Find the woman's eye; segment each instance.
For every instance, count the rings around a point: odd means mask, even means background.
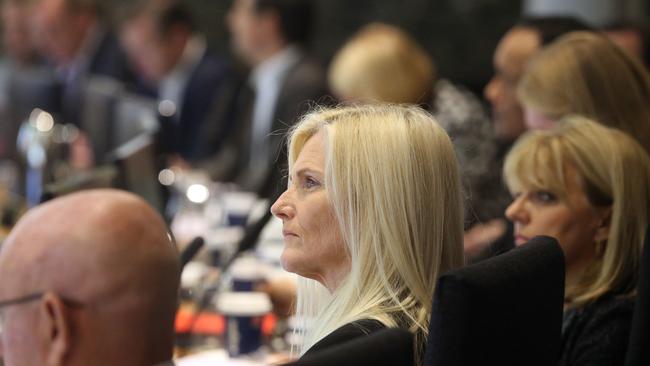
[[[306,177],[304,180],[304,185],[303,183],[304,188],[309,189],[311,189],[320,186],[320,183],[316,180],[310,177]]]
[[[556,201],[557,197],[553,193],[545,191],[537,191],[533,193],[534,198],[539,201],[545,203],[551,203]]]

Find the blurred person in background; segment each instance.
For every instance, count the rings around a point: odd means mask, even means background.
[[[41,61],[34,43],[32,31],[30,27],[30,19],[34,16],[33,11],[33,0],[4,0],[0,8],[2,19],[3,41],[4,51],[7,52],[18,67],[28,67]]]
[[[573,32],[560,38],[537,55],[529,64],[517,87],[517,94],[523,107],[526,124],[529,129],[551,129],[561,117],[570,114],[579,114],[628,133],[638,141],[646,150],[650,152],[650,75],[639,61],[601,34],[589,32]]]
[[[457,162],[450,138],[430,115],[419,107],[388,105],[351,106],[317,111],[307,115],[292,131],[289,142],[289,186],[272,207],[272,213],[283,221],[284,248],[281,258],[283,268],[299,275],[297,313],[298,319],[308,325],[299,354],[310,354],[387,327],[401,327],[414,333],[414,352],[416,361],[422,356],[427,337],[432,298],[438,275],[462,264],[462,202]]]
[[[363,27],[350,38],[334,55],[328,71],[328,81],[332,91],[338,99],[352,103],[404,103],[420,105],[427,108],[432,101],[434,84],[437,78],[435,66],[431,58],[425,50],[404,31],[395,26],[381,23],[372,23]]]
[[[0,5],[2,28],[3,57],[0,61],[0,221],[3,229],[10,228],[23,210],[25,203],[22,197],[25,191],[25,179],[26,157],[17,142],[21,125],[27,121],[34,108],[38,107],[48,109],[56,106],[54,74],[46,66],[38,52],[31,24],[34,14],[34,2],[30,0],[4,0]]]
[[[208,139],[203,145],[210,146],[210,139],[223,139],[223,126],[228,126],[224,145],[207,160],[198,165],[209,171],[213,179],[220,181],[234,182],[243,190],[254,192],[261,196],[267,197],[282,190],[282,178],[286,172],[284,154],[282,146],[282,133],[295,123],[299,117],[311,107],[314,102],[319,101],[328,94],[324,69],[306,54],[306,48],[311,37],[314,20],[315,4],[310,0],[235,0],[226,16],[227,24],[232,37],[232,47],[236,56],[250,68],[250,72],[243,81],[238,93],[231,95],[232,100],[218,100],[209,123],[217,131],[207,131],[202,135]]]
[[[526,129],[522,109],[516,97],[516,88],[529,60],[546,45],[565,33],[577,30],[587,30],[592,29],[580,20],[572,17],[562,16],[550,16],[546,17],[527,17],[522,19],[503,35],[498,44],[493,57],[494,75],[485,88],[484,95],[491,105],[494,132],[499,144],[496,156],[498,167],[502,166],[505,155],[516,140]],[[465,241],[465,249],[469,259],[474,261],[506,251],[512,248],[511,228],[503,218],[498,218],[476,226],[466,234]],[[510,200],[500,175],[501,169],[493,169],[493,176],[490,180],[495,186],[493,190],[498,197],[501,207],[505,208]]]
[[[46,71],[34,41],[34,37],[30,22],[34,15],[33,1],[28,0],[6,0],[1,3],[0,10],[2,25],[2,36],[4,56],[0,64],[0,112],[2,116],[0,139],[0,158],[14,160],[18,159],[16,148],[16,141],[20,124],[26,120],[32,109],[38,106],[44,108],[47,103],[46,98],[43,98],[47,92],[46,88],[30,87],[30,82],[35,79],[52,79],[52,74]]]
[[[495,164],[496,144],[489,119],[479,100],[467,90],[437,76],[433,61],[427,52],[405,32],[394,26],[378,23],[363,26],[335,55],[328,71],[329,87],[338,99],[349,102],[378,103],[405,103],[419,105],[432,112],[435,118],[451,137],[459,161],[466,200],[466,226],[470,226],[477,221],[485,221],[502,215],[503,207],[492,202],[495,194],[486,189],[492,185],[484,179],[491,176],[493,169],[499,169]]]
[[[55,73],[55,83],[52,91],[53,105],[43,109],[53,115],[56,124],[71,124],[81,129],[62,156],[48,156],[48,165],[61,166],[60,172],[47,172],[44,182],[54,179],[64,179],[69,174],[91,168],[100,157],[94,157],[93,142],[83,130],[94,130],[96,126],[86,125],[93,122],[83,120],[87,108],[85,102],[88,80],[107,79],[121,83],[132,83],[133,76],[121,47],[109,24],[102,2],[98,0],[36,0],[32,24],[36,46]],[[34,187],[27,190],[34,191]]]
[[[494,128],[498,138],[506,144],[512,144],[526,129],[521,108],[516,97],[516,87],[530,59],[545,46],[552,42],[560,36],[571,31],[591,29],[579,20],[571,17],[535,17],[533,18],[524,18],[506,33],[500,41],[495,52],[493,60],[495,74],[485,88],[484,93],[492,108]]]
[[[169,239],[164,221],[145,201],[129,193],[112,190],[90,190],[58,198],[32,209],[19,222],[5,241],[0,252],[0,310],[2,325],[0,340],[0,353],[6,366],[51,365],[110,365],[135,366],[152,365],[172,359],[174,326],[180,271],[180,263],[175,247]]]
[[[83,89],[85,81],[94,74],[113,78],[119,81],[132,81],[132,75],[125,56],[116,37],[106,22],[101,4],[98,0],[37,0],[34,23],[38,48],[55,69],[61,84],[61,102],[60,111],[62,122],[74,124],[82,128],[81,113],[83,109]]]
[[[564,251],[566,264],[565,307],[562,331],[562,350],[559,365],[623,365],[631,324],[639,270],[639,264],[649,217],[650,199],[650,159],[641,146],[627,134],[574,114],[564,118],[553,128],[547,131],[531,131],[520,139],[505,158],[504,177],[514,200],[506,211],[506,216],[514,222],[516,244],[521,245],[538,234],[556,238]]]
[[[130,60],[143,82],[152,89],[152,94],[158,99],[161,116],[161,141],[163,151],[174,154],[184,160],[193,161],[198,159],[201,148],[198,144],[202,130],[213,101],[224,85],[229,72],[225,62],[208,50],[205,36],[197,31],[193,18],[189,11],[181,2],[173,0],[144,0],[132,5],[121,27],[121,39]]]
[[[612,23],[603,27],[603,33],[612,41],[627,51],[631,55],[641,61],[647,69],[650,65],[650,42],[647,23],[643,23],[627,21],[622,21],[620,22]]]

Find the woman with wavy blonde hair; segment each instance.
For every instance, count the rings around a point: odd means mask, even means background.
[[[273,213],[282,220],[285,243],[282,259],[284,268],[302,277],[298,287],[297,314],[300,319],[311,319],[300,354],[311,352],[384,327],[402,327],[415,333],[415,359],[420,357],[426,341],[431,304],[436,280],[439,274],[462,264],[462,212],[457,163],[450,140],[444,131],[428,113],[416,107],[389,105],[365,105],[322,110],[308,115],[292,130],[289,147],[289,187],[272,207]]]
[[[579,116],[569,116],[560,121],[556,127],[548,131],[532,131],[518,141],[506,158],[504,169],[504,178],[515,199],[506,212],[506,216],[514,222],[516,244],[520,245],[537,234],[556,237],[565,254],[566,271],[565,294],[565,312],[563,330],[563,350],[560,365],[618,365],[623,363],[631,321],[642,247],[649,218],[650,200],[650,159],[641,146],[625,133]]]
[[[583,31],[570,33],[560,38],[540,52],[528,65],[517,87],[517,95],[524,108],[526,123],[530,129],[544,129],[552,127],[559,118],[570,114],[580,114],[611,127],[617,128],[628,133],[640,142],[646,151],[650,151],[650,76],[642,64],[601,34]]]

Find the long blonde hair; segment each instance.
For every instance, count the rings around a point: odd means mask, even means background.
[[[566,289],[566,299],[571,306],[579,306],[596,300],[606,293],[631,294],[636,290],[639,263],[646,229],[648,224],[650,203],[650,159],[641,146],[626,134],[618,130],[606,127],[586,118],[578,116],[567,116],[553,130],[529,132],[516,143],[506,158],[504,168],[504,178],[511,191],[517,191],[523,188],[548,190],[556,194],[563,200],[567,199],[566,189],[567,185],[566,171],[568,167],[575,169],[591,206],[611,206],[612,210],[607,241],[603,252],[585,271],[583,277],[575,287]]]
[[[517,95],[523,105],[533,108],[552,119],[558,119],[569,114],[579,114],[604,124],[627,132],[641,143],[645,150],[650,152],[650,76],[643,65],[605,37],[597,33],[581,31],[567,34],[544,49],[530,61],[517,87]]]
[[[383,105],[365,105],[322,110],[307,115],[291,132],[289,148],[289,166],[290,170],[308,139],[319,131],[325,131],[326,149],[325,186],[335,212],[351,262],[350,272],[340,286],[330,294],[316,281],[301,278],[298,291],[297,314],[300,319],[314,319],[305,335],[301,355],[322,338],[345,324],[363,319],[374,319],[389,327],[403,327],[412,331],[416,338],[416,356],[420,355],[426,342],[433,293],[438,275],[462,264],[462,212],[457,163],[449,137],[428,113],[415,106]]]

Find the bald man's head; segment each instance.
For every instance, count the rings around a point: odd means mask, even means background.
[[[101,364],[141,365],[152,364],[170,358],[173,341],[173,325],[180,269],[176,250],[168,238],[165,224],[159,215],[141,199],[131,194],[114,190],[91,190],[59,198],[31,210],[18,223],[5,242],[0,252],[0,300],[10,299],[37,292],[46,292],[38,301],[8,307],[2,310],[5,319],[2,340],[6,365],[50,364],[54,365]]]

